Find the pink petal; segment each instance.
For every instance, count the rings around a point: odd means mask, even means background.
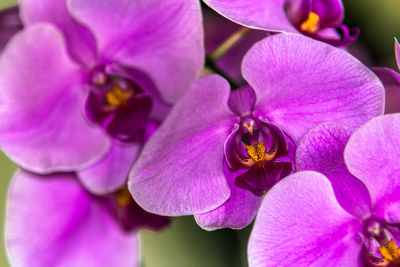
[[[75,17],[93,31],[97,39],[100,52],[101,60],[117,62],[144,71],[152,78],[164,100],[171,103],[178,99],[198,76],[202,70],[204,57],[202,22],[199,1],[195,0],[170,0],[166,1],[154,0],[141,1],[121,0],[110,1],[106,0],[69,0],[69,9]]]
[[[267,38],[254,45],[244,58],[242,66],[242,72],[244,77],[255,90],[258,101],[255,108],[257,114],[277,124],[297,142],[302,135],[308,130],[323,122],[330,121],[340,122],[352,128],[357,128],[370,119],[383,113],[384,103],[384,93],[382,84],[376,76],[366,67],[345,51],[297,34],[279,34]]]
[[[128,185],[131,192],[136,202],[147,211],[162,215],[176,216],[203,213],[218,207],[230,197],[230,191],[223,172],[224,152],[224,143],[237,120],[234,114],[230,112],[227,104],[229,93],[229,85],[225,80],[216,75],[209,75],[199,80],[175,106],[167,118],[146,144],[138,160],[133,168]]]
[[[125,266],[135,266],[138,262],[138,242],[135,235],[124,233],[111,214],[106,202],[94,199],[79,185],[74,175],[62,174],[43,177],[25,172],[19,171],[14,177],[8,196],[5,233],[7,252],[12,266],[28,266],[32,267],[55,266],[65,267],[76,266],[94,267]]]
[[[12,39],[10,44],[3,53],[0,62],[0,86],[2,90],[0,97],[0,115],[2,119],[0,125],[0,143],[5,152],[18,164],[24,168],[41,173],[75,170],[89,165],[101,158],[109,150],[110,140],[101,129],[89,125],[86,121],[82,112],[85,93],[80,84],[82,80],[81,69],[74,63],[70,59],[66,53],[62,35],[52,26],[48,24],[36,24],[28,27]]]
[[[316,266],[334,267],[339,266],[356,266],[361,248],[357,240],[358,234],[361,230],[362,223],[344,211],[336,200],[333,190],[328,179],[319,173],[308,171],[296,173],[282,180],[269,191],[264,199],[253,227],[248,246],[248,258],[250,267],[261,266],[297,266],[301,267]]]

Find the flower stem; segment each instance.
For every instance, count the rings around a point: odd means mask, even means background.
[[[240,86],[237,83],[216,65],[216,62],[224,55],[242,39],[245,35],[251,31],[251,29],[245,27],[241,27],[240,29],[235,32],[210,54],[206,58],[205,67],[203,71],[202,76],[207,74],[214,73],[218,74],[225,78],[230,84],[232,91]]]
[[[246,34],[250,32],[251,28],[241,27],[240,29],[235,32],[227,39],[215,50],[207,57],[211,60],[215,62],[218,60],[226,53],[243,38]]]

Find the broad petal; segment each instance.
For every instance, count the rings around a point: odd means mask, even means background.
[[[257,1],[257,2],[245,0],[202,0],[218,13],[235,22],[250,28],[261,29],[271,31],[279,31],[298,32],[289,20],[285,11],[285,0],[273,0]]]
[[[68,50],[72,57],[77,61],[88,66],[95,63],[96,57],[96,43],[94,37],[90,31],[71,17],[67,10],[67,0],[21,0],[20,4],[21,12],[21,17],[26,27],[27,26],[39,22],[47,22],[52,24],[62,31],[68,46]]]
[[[315,171],[323,174],[331,181],[338,203],[342,206],[344,210],[357,217],[363,219],[371,215],[371,202],[368,190],[360,180],[350,174],[344,162],[344,150],[352,131],[342,125],[335,123],[324,123],[314,128],[304,135],[300,142],[296,152],[296,162],[298,171],[307,170]]]
[[[203,214],[195,214],[195,220],[202,228],[209,231],[227,227],[235,229],[241,229],[249,225],[254,218],[257,212],[263,198],[255,195],[251,191],[243,189],[236,185],[235,184],[235,178],[244,172],[241,170],[233,172],[224,164],[224,171],[231,193],[230,198],[218,208]]]
[[[110,151],[100,160],[91,166],[78,172],[77,175],[84,186],[91,192],[99,195],[111,193],[124,185],[127,181],[128,176],[134,162],[140,150],[141,146],[139,143],[131,144],[126,144],[115,141],[111,147]]]
[[[244,77],[255,90],[258,102],[255,108],[255,115],[261,116],[277,124],[297,142],[306,131],[325,121],[334,121],[342,123],[352,128],[358,127],[373,117],[383,113],[384,103],[384,93],[382,84],[376,76],[366,67],[345,51],[297,34],[279,34],[267,38],[256,44],[245,56],[242,66],[242,72]]]
[[[227,104],[229,93],[229,85],[225,80],[216,75],[209,75],[199,80],[175,106],[167,118],[146,144],[138,160],[133,168],[128,185],[134,199],[146,210],[157,214],[173,216],[188,215],[207,212],[218,207],[230,197],[230,191],[223,172],[224,152],[224,143],[238,119],[230,112]]]
[[[115,1],[103,0],[70,0],[69,8],[76,18],[89,27],[94,33],[97,39],[101,56],[105,61],[110,60],[136,68],[145,72],[153,79],[164,100],[170,103],[176,101],[186,90],[199,74],[203,66],[203,59],[204,55],[202,22],[199,2],[195,0],[175,0],[165,1],[155,0],[143,1],[119,0]]]
[[[82,111],[85,94],[83,89],[79,85],[81,81],[81,70],[68,58],[61,34],[49,24],[37,24],[28,27],[16,36],[3,52],[0,62],[0,86],[2,90],[0,97],[0,115],[1,119],[0,128],[0,143],[5,152],[18,164],[27,169],[41,173],[56,171],[68,171],[78,169],[89,165],[101,158],[107,151],[111,142],[101,129],[90,126],[85,120]]]
[[[112,216],[105,202],[93,199],[79,184],[75,176],[68,174],[53,175],[44,177],[20,171],[15,176],[9,190],[5,231],[6,245],[9,258],[12,266],[30,266],[34,267],[51,266],[67,267],[72,266],[104,267],[113,266],[135,266],[138,261],[138,242],[135,235],[124,233]]]
[[[362,226],[361,222],[344,211],[335,199],[333,190],[328,179],[319,173],[307,171],[295,173],[281,181],[270,190],[265,197],[257,216],[249,241],[248,252],[249,266],[333,266],[357,266],[357,260],[362,246],[356,241]]]
[[[374,209],[386,204],[381,199],[391,200],[387,196],[393,196],[398,194],[400,186],[400,166],[398,160],[400,156],[400,114],[396,113],[382,116],[372,119],[354,133],[351,137],[345,149],[344,155],[346,164],[350,172],[364,183],[367,187],[370,193]]]

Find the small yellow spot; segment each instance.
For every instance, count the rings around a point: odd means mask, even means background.
[[[130,97],[132,97],[133,93],[134,92],[130,90],[128,91],[122,90],[120,86],[116,85],[114,85],[111,90],[106,93],[106,98],[109,105],[113,107],[118,107],[122,105],[125,105]]]
[[[243,127],[252,135],[254,132],[254,121],[251,121],[250,124],[244,123],[243,122]]]
[[[123,188],[123,189],[117,192],[115,197],[117,202],[119,206],[123,207],[127,207],[131,202],[132,204],[132,198],[130,193],[128,189],[127,188]]]
[[[400,258],[400,249],[398,248],[397,247],[393,239],[391,239],[388,243],[383,246],[379,247],[378,249],[381,255],[387,260],[394,263],[400,263],[399,256]]]
[[[255,145],[246,145],[246,149],[250,157],[253,161],[261,166],[263,166],[263,165],[265,158],[265,153],[266,147],[265,149],[264,141],[260,141],[262,142],[259,142]]]
[[[300,27],[302,31],[305,31],[310,33],[314,33],[319,30],[318,24],[319,20],[319,16],[315,13],[314,12],[310,12],[308,18],[302,23]]]
[[[265,166],[264,165],[264,161],[272,161],[276,156],[278,152],[278,148],[276,144],[273,144],[270,150],[266,154],[266,149],[264,143],[264,141],[260,141],[262,142],[259,142],[255,145],[246,145],[246,149],[248,154],[249,154],[250,158],[243,160],[242,163],[246,166],[250,167],[256,163],[261,167]]]

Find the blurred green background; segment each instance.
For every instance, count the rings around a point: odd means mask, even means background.
[[[171,226],[167,229],[160,233],[141,231],[141,247],[144,267],[174,267],[183,266],[198,267],[202,266],[213,267],[233,267],[246,266],[246,247],[250,227],[241,231],[234,231],[229,229],[210,232],[203,231],[196,225],[192,217],[184,217],[174,219]],[[394,36],[400,37],[400,1],[390,0],[343,0],[346,10],[346,23],[350,26],[357,26],[361,28],[361,34],[360,39],[355,46],[365,62],[372,66],[394,66]],[[4,211],[7,187],[16,166],[0,152],[0,223],[3,230]],[[0,242],[0,267],[9,266],[4,251],[4,242]],[[6,7],[18,1],[15,0],[0,0],[0,8]],[[1,232],[0,238],[3,239],[3,232]]]

